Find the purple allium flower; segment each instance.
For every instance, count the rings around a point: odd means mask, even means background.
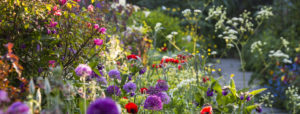
[[[101,39],[94,39],[94,44],[100,46],[103,44],[103,40]]]
[[[164,104],[168,104],[170,102],[170,98],[166,92],[162,92],[155,94],[162,99],[161,100]]]
[[[107,29],[105,27],[101,27],[98,32],[100,32],[102,34],[106,34]]]
[[[160,92],[162,92],[154,87],[150,86],[147,91],[147,94],[154,95]]]
[[[252,98],[248,95],[246,98],[246,101],[250,101],[251,99]]]
[[[145,101],[144,106],[145,109],[154,110],[162,110],[163,106],[163,104],[160,97],[159,97],[155,95],[150,95],[150,97],[149,95]]]
[[[132,97],[136,94],[133,92],[129,94],[131,95],[130,96]]]
[[[97,99],[89,105],[88,109],[87,110],[87,114],[121,114],[121,112],[118,108],[117,104],[112,99],[108,98],[99,98]]]
[[[240,100],[244,100],[244,95],[241,95],[240,98]]]
[[[166,81],[164,80],[158,80],[156,85],[155,88],[161,91],[167,91],[168,89],[168,85]]]
[[[222,93],[224,97],[225,96],[228,94],[228,90],[227,89],[223,89]]]
[[[120,73],[117,69],[115,69],[108,72],[109,77],[113,79],[117,79],[121,80]]]
[[[92,74],[92,70],[88,65],[84,64],[79,64],[76,68],[75,70],[76,74],[76,75],[81,76],[88,75],[86,76],[91,76]]]
[[[257,112],[261,113],[262,111],[262,110],[261,106],[257,106],[256,109]]]
[[[207,91],[207,96],[211,97],[212,95],[213,97],[213,92],[214,90],[209,88]]]
[[[8,93],[2,90],[0,90],[0,104],[2,104],[2,102],[9,102],[10,100],[7,94]]]
[[[97,77],[96,80],[102,85],[106,85],[107,83],[106,78],[101,76],[102,77]]]
[[[142,68],[139,72],[140,75],[144,74],[146,71],[147,70],[146,67],[144,68]]]
[[[132,82],[130,82],[126,83],[123,87],[123,88],[127,93],[132,92],[134,92],[136,89],[136,84]]]
[[[114,95],[119,96],[121,92],[118,86],[112,85],[110,86],[106,89],[106,92],[111,95],[116,94]]]
[[[7,110],[7,114],[29,114],[29,107],[25,104],[21,102],[16,102],[12,104]]]

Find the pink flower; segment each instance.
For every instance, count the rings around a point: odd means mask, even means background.
[[[72,1],[78,2],[82,1],[80,0],[74,0]]]
[[[102,34],[106,34],[106,30],[108,30],[104,27],[102,27],[97,31],[100,32]]]
[[[88,23],[87,26],[90,27],[91,27],[91,23]]]
[[[63,5],[68,1],[66,0],[59,0],[60,4]]]
[[[56,10],[54,14],[54,15],[59,16],[61,16],[62,15],[61,10]]]
[[[94,44],[99,46],[103,44],[103,40],[101,39],[94,39]]]
[[[89,5],[88,7],[88,11],[93,12],[94,12],[94,6],[93,5]]]
[[[94,24],[94,29],[97,29],[95,30],[99,29],[99,25],[98,24]]]
[[[55,19],[53,19],[49,22],[51,23],[47,26],[51,27],[55,27],[58,23],[53,20]]]
[[[56,4],[52,9],[52,11],[56,11],[58,8]]]

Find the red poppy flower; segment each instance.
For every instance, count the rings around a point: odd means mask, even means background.
[[[132,55],[128,55],[127,58],[128,60],[133,59],[137,60],[135,59],[137,59],[137,55],[131,54]]]
[[[203,108],[202,109],[200,112],[200,114],[213,114],[213,111],[211,106],[207,106]]]
[[[162,47],[161,50],[165,52],[166,50],[167,52],[167,47]]]
[[[206,76],[202,78],[204,83],[206,83],[206,81],[210,80],[208,79],[210,78]]]
[[[154,64],[153,63],[152,68],[155,68],[156,66],[156,64]]]
[[[180,65],[178,65],[178,70],[181,70],[182,68],[182,66]]]
[[[148,89],[146,88],[141,88],[140,91],[143,95],[144,94],[146,93]]]
[[[174,59],[173,63],[178,64],[179,62],[179,60],[178,59]]]
[[[124,99],[129,99],[126,97],[121,97]]]
[[[131,102],[129,102],[129,103],[125,105],[125,109],[126,108],[128,113],[137,114],[138,110],[138,106],[135,104]]]

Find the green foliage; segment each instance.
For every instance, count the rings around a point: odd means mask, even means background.
[[[176,42],[180,42],[183,40],[181,39],[183,35],[181,25],[180,27],[180,22],[179,18],[175,17],[172,17],[165,14],[160,10],[156,9],[158,10],[152,10],[150,14],[146,17],[143,11],[138,11],[140,12],[133,13],[132,17],[128,20],[130,20],[129,23],[133,25],[136,24],[132,22],[140,23],[144,23],[145,22],[151,27],[152,31],[151,35],[152,39],[156,38],[156,47],[161,48],[159,47],[163,47],[165,43],[167,44],[168,48],[170,48],[174,49],[167,39],[166,38],[167,35],[171,34],[171,32],[178,32],[178,36],[177,34],[175,37]],[[155,36],[154,29],[157,23],[161,23],[162,25],[160,26],[164,28],[163,29],[157,32]],[[139,25],[134,25],[137,26],[141,26]]]

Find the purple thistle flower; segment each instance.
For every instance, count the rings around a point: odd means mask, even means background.
[[[117,104],[112,99],[108,98],[99,98],[97,99],[89,105],[88,109],[87,110],[87,114],[121,114],[121,112],[118,108]]]
[[[146,67],[144,68],[142,68],[139,72],[140,75],[144,74],[146,71],[147,70]]]
[[[9,102],[10,100],[7,94],[8,93],[2,90],[0,90],[0,104],[2,104],[2,102]]]
[[[250,101],[251,99],[252,98],[248,95],[246,98],[246,101]]]
[[[88,65],[84,64],[80,64],[76,67],[75,71],[77,76],[85,76],[83,75],[91,76],[92,74],[92,70]]]
[[[16,102],[12,104],[7,110],[7,114],[29,114],[29,107],[25,104],[21,102]]]
[[[106,92],[110,95],[116,94],[114,95],[119,96],[121,92],[118,86],[113,85],[109,86],[106,90]]]
[[[167,91],[168,89],[168,85],[166,81],[164,80],[158,80],[156,85],[155,88],[161,91]]]
[[[123,87],[123,88],[127,93],[132,92],[134,92],[136,89],[137,88],[135,83],[131,82],[126,83]]]
[[[261,113],[262,111],[262,110],[261,106],[257,106],[256,109],[257,112]]]
[[[228,94],[228,90],[227,89],[223,89],[222,93],[224,97],[225,96]]]
[[[160,92],[162,92],[154,87],[150,86],[147,91],[147,94],[154,95]]]
[[[145,109],[154,110],[162,110],[163,106],[163,104],[160,97],[159,97],[155,95],[150,95],[150,97],[149,95],[145,101],[144,106]]]
[[[121,80],[120,73],[117,69],[115,69],[108,72],[109,77],[113,79],[117,79]]]
[[[213,92],[214,90],[209,88],[207,91],[207,96],[211,97],[212,95],[213,97]]]
[[[161,100],[164,104],[168,104],[170,102],[170,98],[166,92],[162,92],[155,94],[162,99]]]

